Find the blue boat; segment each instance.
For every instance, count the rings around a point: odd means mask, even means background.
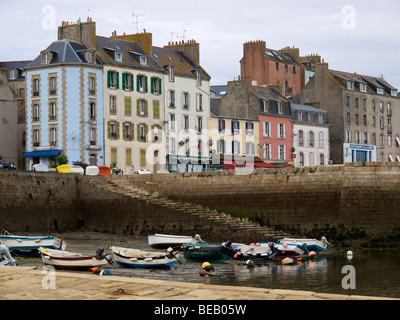
[[[333,248],[333,245],[329,243],[325,237],[322,237],[321,240],[313,239],[290,238],[284,238],[279,240],[276,244],[279,245],[295,245],[299,247],[300,248],[306,248],[305,253],[313,251],[317,254],[321,251],[325,250],[328,246],[332,246]]]

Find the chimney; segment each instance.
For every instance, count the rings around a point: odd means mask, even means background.
[[[117,35],[116,31],[115,30],[112,34],[111,38],[116,39],[135,42],[136,43],[145,51],[147,55],[151,56],[152,54],[152,33],[145,32],[141,33],[126,35],[125,33],[122,35]]]
[[[280,52],[288,54],[291,57],[298,63],[300,64],[300,52],[298,48],[293,48],[287,47],[280,50],[279,50]]]
[[[96,26],[95,22],[93,22],[91,18],[87,18],[87,22],[81,22],[79,18],[76,24],[70,23],[63,21],[61,26],[58,27],[58,40],[70,40],[79,42],[85,46],[89,49],[96,49]]]
[[[199,67],[200,63],[200,59],[199,44],[194,40],[189,40],[185,43],[184,41],[176,42],[171,42],[166,46],[164,46],[164,48],[176,50],[181,51],[188,59],[192,61],[192,63]]]

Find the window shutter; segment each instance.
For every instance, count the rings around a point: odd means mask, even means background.
[[[286,139],[286,126],[287,125],[283,124],[283,138]]]
[[[161,96],[162,92],[162,79],[161,78],[157,81],[159,81],[159,93]]]
[[[220,148],[221,140],[218,140],[217,143],[217,153],[220,153]]]
[[[148,130],[148,126],[146,123],[145,128],[145,141],[147,141]]]
[[[234,121],[231,121],[231,133],[234,134],[234,128],[235,130],[234,125]]]
[[[109,69],[107,72],[107,88],[110,88],[111,86],[111,72]]]
[[[192,94],[188,93],[188,110],[190,110],[191,106],[191,95]]]
[[[219,120],[218,123],[219,132],[223,131],[222,130],[222,120]]]
[[[119,72],[116,72],[116,89],[119,89]]]
[[[234,154],[234,141],[232,141],[232,154]]]
[[[116,124],[117,138],[118,140],[120,137],[120,128],[119,130],[120,126],[120,124],[118,121]]]
[[[240,143],[238,140],[237,145],[237,150],[238,148],[237,153],[238,154],[240,154]]]
[[[125,122],[121,123],[123,124],[122,129],[123,133],[122,131],[123,135],[123,139],[126,139],[126,123]]]
[[[122,89],[125,90],[126,88],[125,82],[126,78],[125,73],[122,73]]]
[[[137,99],[137,115],[139,118],[140,114],[140,99]]]
[[[151,93],[154,94],[154,79],[152,76],[150,81],[151,87]]]
[[[264,122],[263,123],[263,136],[266,137],[267,136],[266,133],[266,124],[268,123]]]
[[[154,108],[153,113],[154,113],[153,116],[155,119],[159,119],[160,118],[159,109],[159,101],[155,100],[157,101],[153,101],[153,108],[154,106],[153,110]]]
[[[148,90],[148,77],[146,76],[144,77],[145,81],[145,91],[147,94]]]
[[[145,116],[148,117],[148,100],[145,100]]]
[[[107,125],[108,129],[108,139],[111,139],[111,121],[108,121]]]
[[[224,132],[225,130],[225,120],[222,120],[223,128]]]
[[[140,124],[137,124],[137,140],[140,141]]]
[[[140,75],[137,75],[137,92],[140,92]]]
[[[134,91],[134,76],[132,73],[130,76],[131,85],[130,90],[133,91]]]

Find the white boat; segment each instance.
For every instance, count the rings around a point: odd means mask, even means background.
[[[15,265],[16,261],[12,258],[10,254],[9,249],[6,245],[2,244],[0,244],[0,266]]]
[[[205,243],[197,233],[195,237],[189,236],[174,235],[158,234],[148,235],[148,242],[150,247],[154,249],[166,249],[170,247],[176,250],[181,250],[181,246],[184,244],[196,244]]]
[[[33,171],[42,172],[48,172],[49,170],[48,166],[44,164],[37,164],[33,165]]]
[[[44,265],[48,265],[52,266],[56,269],[69,270],[88,270],[94,267],[102,267],[108,264],[109,262],[108,258],[105,257],[103,253],[105,251],[100,250],[94,255],[88,255],[80,253],[43,248],[39,248],[42,259]]]
[[[82,175],[84,174],[84,170],[82,166],[76,165],[72,165],[71,167],[72,173],[77,173]]]
[[[324,250],[329,246],[333,246],[333,245],[329,243],[325,237],[322,237],[321,240],[313,239],[290,238],[284,238],[279,240],[278,243],[283,245],[284,243],[302,246],[306,246],[307,251],[313,251],[318,254],[319,252]]]
[[[152,172],[147,169],[140,169],[135,173],[140,174],[152,174],[150,173]]]
[[[121,267],[128,267],[144,269],[171,269],[171,266],[177,262],[177,252],[174,253],[172,249],[168,252],[158,251],[146,251],[135,249],[119,247],[111,246],[110,248],[112,252],[113,258],[117,265]]]
[[[97,176],[99,173],[99,168],[96,166],[88,166],[86,167],[85,167],[84,171],[85,175],[92,176]]]
[[[37,254],[39,247],[48,248],[52,249],[65,250],[67,244],[61,236],[30,236],[16,235],[12,234],[5,230],[0,231],[0,242],[8,247],[12,251],[20,253],[29,254]]]

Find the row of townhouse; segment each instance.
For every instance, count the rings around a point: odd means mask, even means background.
[[[208,155],[207,142],[207,129],[210,110],[209,105],[210,77],[199,63],[199,44],[193,41],[170,43],[162,48],[152,46],[152,34],[147,32],[131,35],[118,35],[114,31],[111,37],[96,36],[96,23],[89,19],[85,22],[69,23],[64,21],[58,29],[58,39],[52,43],[33,60],[25,62],[22,79],[14,79],[10,76],[17,70],[15,63],[8,66],[9,82],[22,83],[24,88],[25,111],[23,123],[19,130],[24,132],[24,143],[19,168],[31,169],[33,164],[40,163],[52,166],[56,156],[66,154],[70,163],[81,161],[92,165],[115,165],[127,173],[140,169],[155,171],[167,167],[171,170],[180,170],[178,158],[190,159]],[[201,170],[202,166],[194,164],[190,168],[186,165],[186,170]]]
[[[284,86],[258,86],[255,81],[247,80],[229,81],[227,86],[211,87],[212,94],[211,103],[211,116],[209,122],[210,154],[218,154],[257,157],[265,162],[278,163],[292,163],[297,166],[327,165],[329,161],[329,125],[327,121],[327,112],[311,106],[295,104],[284,96]]]

